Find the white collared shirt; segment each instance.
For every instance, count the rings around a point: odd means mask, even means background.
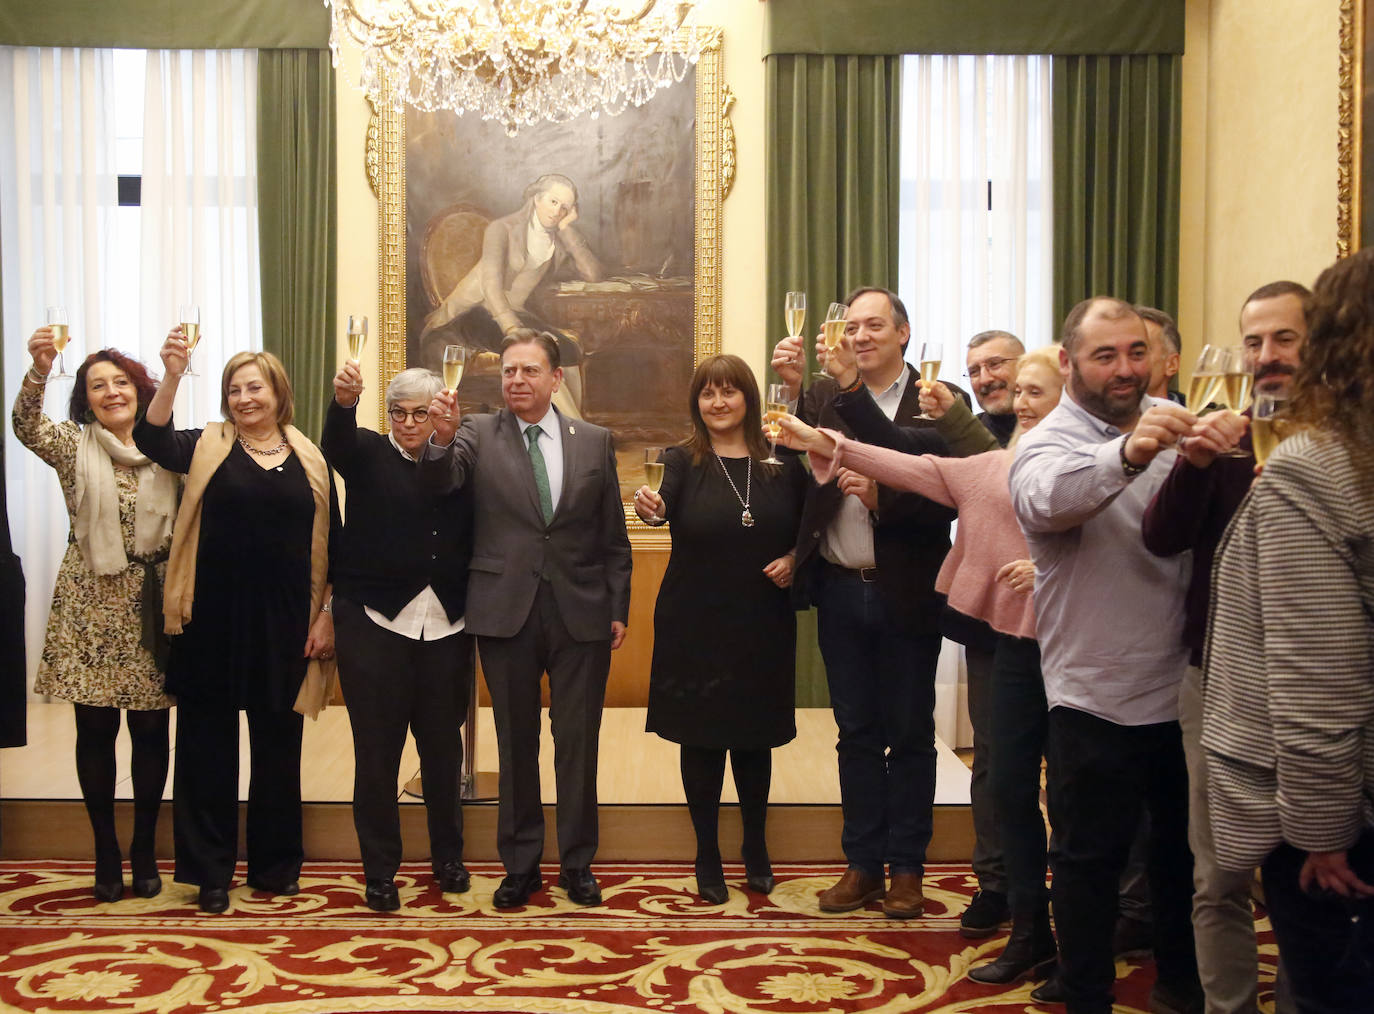
[[[549,481],[552,507],[556,511],[559,503],[563,478],[563,450],[561,420],[551,404],[544,417],[536,423],[528,423],[516,416],[522,440],[528,448],[527,430],[532,426],[538,426],[541,432],[539,447],[544,459]]]
[[[462,631],[465,626],[465,618],[461,616],[455,621],[450,621],[444,608],[432,586],[427,585],[392,620],[370,607],[364,607],[366,615],[379,627],[412,640],[439,640]],[[408,460],[413,462],[417,459],[402,447],[395,439],[394,433],[389,433],[388,438],[393,447]]]
[[[823,558],[842,567],[853,569],[869,568],[876,565],[873,531],[870,512],[856,496],[845,495],[839,509],[826,531],[819,550]],[[904,365],[898,376],[891,385],[879,393],[872,395],[875,402],[889,420],[894,419],[909,378],[909,366]]]
[[[538,219],[537,213],[532,213],[527,231],[527,259],[525,270],[537,268],[552,258],[555,247],[554,239],[550,231],[542,226]]]

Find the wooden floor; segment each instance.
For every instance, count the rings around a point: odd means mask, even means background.
[[[694,845],[680,781],[677,746],[644,732],[644,709],[608,708],[603,715],[598,786],[601,809],[601,857],[607,859],[691,859]],[[70,704],[37,702],[29,705],[28,746],[0,752],[0,854],[9,857],[82,857],[90,853],[90,837],[74,769],[74,731]],[[800,709],[797,713],[798,738],[774,752],[769,831],[770,848],[778,861],[838,861],[840,819],[834,724],[830,709]],[[302,790],[306,805],[307,853],[315,858],[356,858],[357,845],[351,822],[353,752],[346,709],[329,707],[316,722],[306,721],[302,753]],[[954,752],[937,741],[936,831],[929,855],[934,862],[968,860],[972,847],[967,767]],[[398,779],[407,860],[427,855],[423,807],[401,789],[420,768],[413,740],[408,740]],[[473,859],[494,858],[495,805],[473,801],[465,806],[466,855]],[[549,836],[546,858],[556,859],[552,806],[555,799],[551,740],[545,715],[541,753],[541,779]],[[478,709],[476,763],[478,773],[495,773],[497,753],[490,708]],[[117,799],[130,800],[127,732],[121,732],[117,747],[119,770]],[[739,839],[737,808],[728,806],[722,814],[722,846]],[[160,852],[171,855],[170,818],[159,825]],[[247,798],[247,746],[240,753],[240,798]],[[737,802],[728,772],[722,801]],[[120,820],[130,820],[128,803],[122,803]]]

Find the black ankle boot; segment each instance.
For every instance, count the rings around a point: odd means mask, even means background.
[[[1055,940],[1051,929],[1047,910],[1042,908],[1032,913],[1014,914],[1011,936],[1002,954],[992,962],[969,970],[969,979],[979,983],[1000,985],[1013,982],[1053,962],[1057,954]]]

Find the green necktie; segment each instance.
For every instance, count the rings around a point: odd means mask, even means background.
[[[532,425],[526,429],[529,452],[541,508],[546,525],[552,521],[553,509],[550,484],[545,459],[540,449],[538,439],[542,429],[537,425]]]

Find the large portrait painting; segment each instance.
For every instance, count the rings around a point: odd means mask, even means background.
[[[507,332],[523,327],[549,332],[557,338],[565,378],[554,404],[563,415],[604,425],[615,435],[622,494],[627,502],[642,480],[643,448],[675,443],[689,428],[685,398],[696,360],[719,349],[719,207],[733,175],[733,144],[726,115],[729,99],[720,80],[719,32],[711,29],[702,57],[685,79],[617,115],[524,127],[512,138],[496,123],[450,112],[380,109],[374,173],[382,210],[382,382],[402,367],[420,365],[439,371],[447,345],[463,348],[467,361],[457,391],[465,414],[501,408],[499,347]]]

